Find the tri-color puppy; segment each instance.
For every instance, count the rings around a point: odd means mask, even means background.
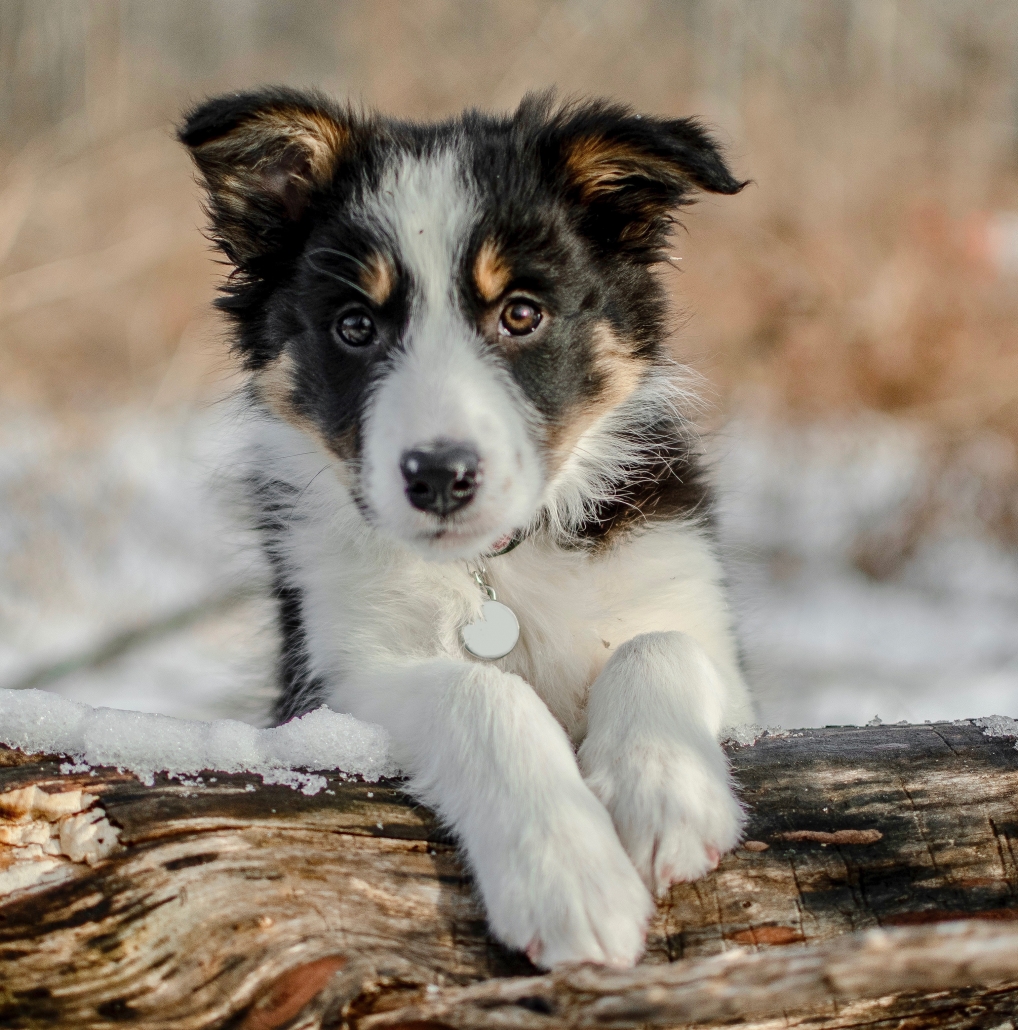
[[[495,935],[543,967],[579,960],[627,967],[640,957],[653,894],[707,873],[738,840],[743,818],[718,738],[722,728],[751,718],[711,535],[709,501],[688,416],[691,378],[665,354],[666,299],[656,271],[676,210],[697,188],[731,195],[740,189],[709,135],[695,121],[649,118],[603,101],[556,106],[549,97],[528,97],[512,116],[466,113],[444,123],[418,124],[357,113],[313,93],[274,88],[213,99],[190,111],[179,133],[201,172],[215,241],[234,266],[218,305],[231,316],[250,381],[252,494],[275,577],[283,641],[277,716],[282,721],[323,704],[385,727],[413,792],[447,819],[466,851]],[[492,593],[516,614],[519,640],[500,660],[479,659],[463,643]]]

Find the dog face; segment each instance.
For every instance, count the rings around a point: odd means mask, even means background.
[[[545,514],[561,492],[575,491],[594,428],[633,402],[658,362],[664,310],[661,288],[651,270],[670,227],[670,214],[696,187],[729,194],[739,189],[707,134],[694,121],[642,118],[614,105],[591,103],[555,109],[548,98],[530,98],[509,118],[475,114],[430,126],[358,116],[316,95],[277,89],[211,100],[190,114],[180,132],[202,175],[215,240],[235,266],[219,305],[233,316],[256,399],[326,447],[366,520],[426,555],[437,559],[475,556]]]

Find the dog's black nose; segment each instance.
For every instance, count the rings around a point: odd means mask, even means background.
[[[415,508],[442,516],[448,515],[467,505],[476,494],[479,460],[477,452],[468,445],[449,442],[439,442],[432,445],[404,452],[400,465],[406,484],[406,493],[409,501]]]

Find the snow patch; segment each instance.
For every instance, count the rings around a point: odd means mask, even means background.
[[[398,773],[390,758],[388,734],[381,728],[323,707],[276,728],[260,729],[234,720],[188,721],[159,715],[93,707],[38,690],[0,690],[0,742],[28,753],[46,753],[70,756],[76,766],[110,766],[133,773],[150,786],[157,772],[177,777],[196,774],[206,770],[260,775],[265,784],[284,784],[311,796],[325,788],[327,781],[323,775],[301,771],[335,769],[371,782]]]
[[[729,743],[747,747],[753,746],[760,739],[764,737],[786,737],[791,735],[789,731],[777,726],[763,726],[756,724],[745,724],[737,726],[730,727],[723,730],[721,736],[722,743]]]
[[[983,730],[984,735],[991,737],[1018,738],[1018,720],[1007,716],[996,715],[971,720]]]

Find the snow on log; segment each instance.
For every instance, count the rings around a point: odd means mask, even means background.
[[[90,706],[37,689],[12,690],[0,688],[0,743],[23,751],[70,756],[73,765],[110,766],[135,773],[143,783],[151,785],[158,771],[190,776],[206,770],[258,773],[264,783],[283,783],[310,795],[324,788],[324,779],[301,769],[332,768],[373,780],[399,773],[389,758],[389,738],[385,730],[323,707],[279,727],[261,729],[235,720],[191,721],[161,715]]]
[[[629,972],[576,968],[543,975],[492,941],[453,843],[429,812],[402,795],[398,779],[371,781],[318,767],[301,770],[321,781],[280,780],[278,762],[262,772],[198,770],[138,774],[110,766],[87,769],[87,733],[48,739],[80,742],[59,756],[0,749],[0,1027],[37,1027],[267,1030],[347,1026],[361,1030],[403,1027],[501,1028],[739,1026],[755,1028],[1012,1028],[1018,1006],[1018,725],[998,719],[954,724],[801,730],[728,747],[750,816],[747,840],[704,881],[675,887],[659,906],[643,964]],[[11,726],[0,706],[0,737]]]

